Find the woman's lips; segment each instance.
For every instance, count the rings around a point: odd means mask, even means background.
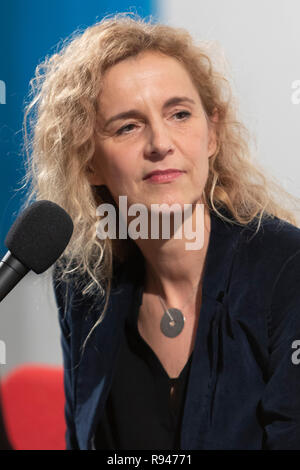
[[[175,170],[170,170],[170,171],[162,173],[158,173],[154,174],[149,177],[145,179],[145,181],[153,183],[162,183],[171,181],[177,178],[184,173],[183,171]]]

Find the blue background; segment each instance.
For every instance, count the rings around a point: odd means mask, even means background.
[[[0,192],[0,253],[1,257],[6,253],[7,249],[4,244],[4,240],[11,225],[17,216],[24,200],[25,190],[17,191],[21,185],[20,181],[24,174],[24,163],[25,157],[22,152],[23,133],[22,128],[25,101],[29,91],[29,83],[34,74],[37,64],[44,60],[44,56],[54,54],[57,43],[68,36],[78,28],[82,29],[100,21],[106,15],[121,12],[131,12],[143,17],[153,16],[157,17],[156,0],[137,1],[133,6],[132,2],[117,0],[104,1],[98,0],[12,0],[1,3],[0,10],[0,79],[6,83],[6,104],[0,104],[0,173],[1,177]]]

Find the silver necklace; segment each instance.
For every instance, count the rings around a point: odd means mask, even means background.
[[[167,308],[165,303],[162,298],[158,295],[160,301],[163,308],[164,313],[161,319],[160,326],[161,332],[166,336],[171,338],[176,337],[180,334],[183,329],[185,322],[185,318],[181,310],[176,308]],[[194,288],[193,287],[192,293],[188,300],[181,309],[183,310],[187,306],[191,299],[195,291],[198,286],[198,282]]]

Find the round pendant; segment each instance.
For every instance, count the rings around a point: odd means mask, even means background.
[[[164,335],[171,338],[178,336],[181,332],[184,326],[184,323],[185,319],[181,311],[175,308],[171,308],[167,310],[170,314],[171,315],[169,316],[166,310],[161,320],[160,327],[161,330]],[[172,320],[170,316],[174,319]]]

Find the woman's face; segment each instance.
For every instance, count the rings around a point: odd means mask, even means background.
[[[179,203],[183,209],[183,204],[195,203],[201,200],[202,193],[208,176],[208,159],[216,151],[216,140],[214,128],[209,126],[199,96],[186,70],[176,59],[151,51],[122,61],[108,69],[105,74],[103,90],[99,97],[99,107],[100,111],[96,142],[96,151],[90,166],[93,171],[88,178],[91,185],[106,185],[117,204],[120,196],[127,196],[127,204],[142,203],[149,209],[151,204],[168,204]],[[159,181],[144,178],[151,171],[177,169],[182,171],[178,176]],[[117,117],[121,113],[125,115]]]

